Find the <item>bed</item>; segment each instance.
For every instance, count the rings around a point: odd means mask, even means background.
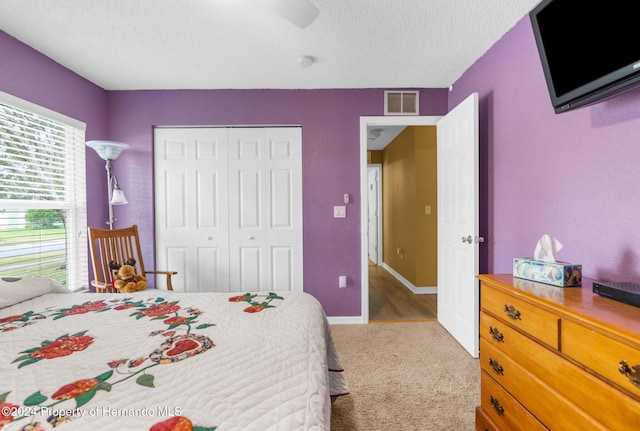
[[[330,430],[331,397],[348,393],[341,365],[333,345],[327,321],[321,306],[312,296],[302,292],[186,293],[151,290],[126,294],[71,293],[57,283],[47,279],[0,279],[0,430],[96,429],[103,430],[261,430]]]

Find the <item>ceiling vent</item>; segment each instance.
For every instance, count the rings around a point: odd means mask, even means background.
[[[384,91],[384,115],[419,115],[419,91]]]

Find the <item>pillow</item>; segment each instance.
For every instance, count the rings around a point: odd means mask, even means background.
[[[56,281],[48,278],[34,277],[26,277],[22,278],[14,277],[0,277],[0,308],[4,308],[23,301],[48,293],[71,293],[70,290]]]

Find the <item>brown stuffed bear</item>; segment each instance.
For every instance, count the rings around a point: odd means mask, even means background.
[[[114,282],[114,286],[120,293],[127,293],[144,290],[147,288],[147,281],[144,276],[135,274],[135,267],[128,264],[124,264],[118,269],[117,278]]]

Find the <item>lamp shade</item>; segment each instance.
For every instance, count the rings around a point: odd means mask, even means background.
[[[129,148],[129,145],[119,142],[114,141],[98,140],[94,140],[92,141],[87,141],[86,145],[95,150],[100,157],[104,160],[113,160],[117,159],[120,154],[125,150]]]
[[[128,202],[123,191],[121,189],[117,188],[113,190],[112,198],[110,202],[113,205],[123,205],[128,204]]]

